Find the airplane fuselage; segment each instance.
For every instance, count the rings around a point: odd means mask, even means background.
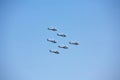
[[[55,28],[48,28],[48,30],[57,31],[57,29]]]
[[[68,47],[66,46],[57,46],[60,48],[68,49]]]
[[[64,34],[57,34],[57,35],[62,37],[66,37],[66,35]]]
[[[57,54],[60,54],[58,53],[60,52],[56,51],[49,50],[49,52]]]
[[[69,42],[69,44],[78,45],[80,44],[76,42]]]
[[[47,39],[47,41],[54,43],[58,43],[54,40],[51,40]]]

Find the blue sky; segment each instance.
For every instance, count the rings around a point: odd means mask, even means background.
[[[7,0],[3,1],[1,0],[0,5],[0,33],[1,38],[0,41],[1,46],[0,47],[0,80],[119,80],[120,78],[120,39],[120,12],[119,8],[120,8],[118,0],[58,0],[60,1],[52,0],[13,0],[9,1]],[[72,46],[67,43],[72,40],[76,40],[80,42],[80,46]],[[57,48],[59,44],[65,44],[69,46],[69,50],[65,50]],[[57,40],[58,44],[51,44],[46,41],[47,38],[53,38]],[[49,53],[48,49],[56,49],[62,53],[58,55]],[[47,28],[51,26],[55,26],[59,30],[56,32],[48,31]],[[68,37],[62,38],[55,35],[60,32],[66,33]]]

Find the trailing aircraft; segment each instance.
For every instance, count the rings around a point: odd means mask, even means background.
[[[49,27],[51,28],[48,28],[48,30],[57,31],[57,29],[53,27]]]
[[[60,54],[60,52],[58,51],[49,50],[49,52],[57,54]]]
[[[47,41],[54,43],[57,43],[57,41],[51,39],[47,39]]]

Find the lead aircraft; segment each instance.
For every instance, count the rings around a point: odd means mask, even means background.
[[[75,45],[79,45],[79,43],[74,41],[70,41],[72,42],[69,42],[69,44]]]

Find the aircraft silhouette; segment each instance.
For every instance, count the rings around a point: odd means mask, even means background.
[[[47,39],[47,41],[54,43],[57,43],[57,41],[51,39]]]
[[[66,37],[66,35],[61,33],[62,34],[58,33],[57,36]]]
[[[77,42],[71,41],[73,42],[69,42],[69,44],[75,45],[79,45],[79,43]]]
[[[68,46],[64,45],[65,46],[59,46],[61,45],[58,46],[59,48],[68,49]]]
[[[51,28],[48,28],[48,30],[57,31],[57,29],[53,27],[49,27]]]
[[[57,54],[60,54],[60,52],[58,51],[49,50],[49,52]]]

